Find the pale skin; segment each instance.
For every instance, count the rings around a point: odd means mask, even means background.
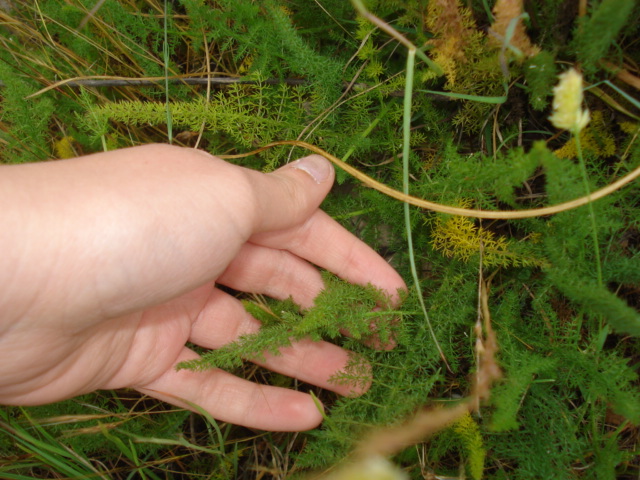
[[[375,285],[387,292],[391,304],[398,303],[398,292],[406,287],[401,278],[380,256],[318,208],[333,183],[334,171],[327,159],[314,155],[267,174],[235,166],[200,151],[164,145],[149,145],[61,161],[0,167],[0,194],[6,201],[0,213],[0,403],[18,405],[49,403],[100,389],[131,388],[178,406],[198,405],[218,420],[266,430],[299,431],[316,427],[323,417],[308,393],[254,383],[217,369],[199,372],[175,369],[178,363],[198,356],[184,345],[188,342],[214,349],[260,328],[259,322],[247,314],[238,299],[221,290],[217,285],[282,299],[290,297],[303,308],[310,307],[323,286],[318,267],[326,269],[353,283]],[[334,385],[329,378],[344,367],[349,353],[332,343],[302,340],[262,363],[264,367],[344,395],[363,394],[362,387]]]

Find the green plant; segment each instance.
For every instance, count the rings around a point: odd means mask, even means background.
[[[336,0],[259,2],[194,0],[105,2],[93,13],[94,1],[54,0],[0,9],[0,156],[5,163],[42,160],[155,141],[200,147],[218,155],[239,154],[277,142],[257,155],[229,160],[269,171],[311,147],[335,156],[340,184],[322,207],[389,258],[412,289],[397,311],[372,311],[381,300],[375,290],[346,285],[326,275],[327,288],[310,311],[256,296],[244,298],[247,309],[264,324],[262,331],[208,354],[192,368],[222,367],[267,382],[295,386],[284,378],[249,366],[245,361],[306,336],[329,339],[354,351],[353,363],[334,380],[372,383],[369,391],[360,398],[337,398],[326,392],[315,392],[328,407],[322,428],[298,436],[254,433],[183,412],[170,411],[127,392],[97,394],[47,407],[2,410],[0,475],[9,478],[68,476],[235,478],[269,474],[275,477],[318,475],[377,449],[366,465],[384,465],[379,471],[412,478],[465,473],[472,478],[636,478],[639,470],[637,438],[640,421],[639,340],[640,231],[636,175],[639,162],[637,79],[640,55],[633,35],[640,13],[634,2],[593,1],[583,13],[558,0],[523,2],[392,1],[346,2]],[[554,84],[568,62],[584,69],[586,101],[593,117],[582,133],[557,131],[547,120]],[[396,343],[395,349],[376,351],[362,344],[373,318],[379,321],[377,334]],[[479,381],[486,370],[499,365],[504,377],[490,387]],[[409,437],[408,447],[381,449],[378,444]],[[150,82],[140,85],[87,84],[125,79]],[[81,88],[64,85],[38,92],[68,78],[85,84]],[[228,82],[194,85],[180,80],[212,78]],[[384,453],[395,465],[377,462]]]

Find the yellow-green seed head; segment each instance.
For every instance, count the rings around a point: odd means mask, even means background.
[[[590,119],[589,111],[581,109],[583,100],[582,85],[582,75],[572,68],[559,76],[559,83],[554,89],[553,112],[549,119],[556,128],[569,130],[576,135],[587,125]]]

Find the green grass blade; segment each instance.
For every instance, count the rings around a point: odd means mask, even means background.
[[[406,80],[405,87],[403,111],[403,193],[409,196],[409,159],[411,151],[410,145],[411,131],[411,117],[413,86],[414,69],[415,65],[415,51],[410,49],[407,56]],[[404,207],[405,228],[407,236],[409,258],[412,277],[415,286],[418,299],[431,336],[445,364],[449,367],[431,324],[430,320],[423,297],[416,265],[413,243],[410,216],[410,205],[405,202]]]
[[[610,81],[608,80],[604,80],[606,81],[601,82],[607,85],[613,89],[623,97],[637,108],[640,109],[640,101],[639,101],[628,94],[623,90]]]
[[[464,94],[452,92],[446,92],[430,90],[423,90],[421,89],[416,91],[427,93],[439,95],[455,99],[475,101],[477,102],[493,104],[500,104],[505,103],[507,99],[507,95],[499,96],[480,96],[476,95]]]

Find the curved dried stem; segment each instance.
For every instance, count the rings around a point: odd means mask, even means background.
[[[640,176],[640,166],[623,177],[605,187],[590,194],[570,201],[547,207],[522,210],[501,210],[495,211],[476,209],[470,209],[445,205],[402,193],[376,180],[320,148],[316,146],[302,141],[289,140],[273,142],[250,152],[236,155],[218,155],[222,159],[241,158],[258,153],[278,145],[291,145],[300,147],[321,155],[366,185],[388,196],[417,207],[437,212],[475,218],[498,219],[517,219],[551,215],[581,207],[604,197],[620,189]]]

